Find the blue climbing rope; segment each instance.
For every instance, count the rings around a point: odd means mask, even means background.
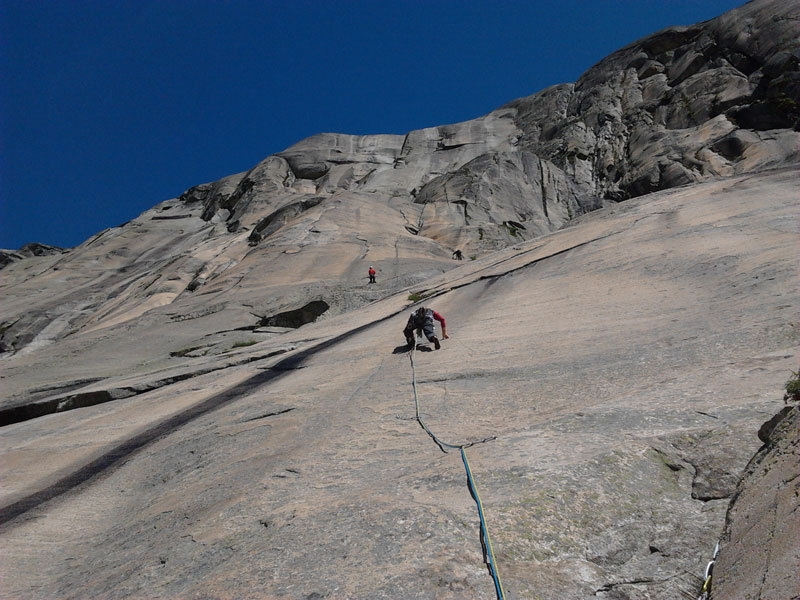
[[[467,457],[465,448],[461,446],[460,451],[462,459],[467,475],[469,487],[472,496],[476,503],[480,519],[481,533],[481,540],[483,548],[484,560],[491,574],[493,579],[498,600],[504,600],[504,595],[499,575],[496,564],[487,526],[484,515],[483,508]]]
[[[443,452],[447,453],[447,449],[459,449],[466,472],[469,490],[477,506],[480,523],[480,536],[484,560],[493,579],[498,600],[504,600],[505,598],[496,563],[485,517],[483,507],[466,453],[466,448],[475,444],[493,440],[495,437],[464,444],[453,444],[442,441],[429,429],[420,416],[414,360],[415,345],[413,345],[409,354],[412,368],[412,385],[414,396],[416,415],[416,419],[425,432],[430,436]]]

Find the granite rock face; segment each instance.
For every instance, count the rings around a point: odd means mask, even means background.
[[[51,255],[63,253],[65,250],[61,248],[39,243],[28,243],[18,250],[0,250],[0,269],[15,261],[29,257]]]
[[[0,350],[16,352],[110,320],[108,314],[140,314],[156,305],[174,304],[177,314],[207,311],[208,297],[229,286],[247,286],[271,268],[255,265],[261,261],[303,271],[302,278],[278,277],[274,284],[283,289],[240,307],[236,327],[252,327],[259,319],[319,300],[327,302],[331,316],[365,304],[377,296],[361,286],[368,261],[378,263],[384,290],[394,290],[454,266],[448,259],[456,248],[469,259],[557,230],[576,217],[622,199],[695,182],[794,164],[800,159],[798,42],[799,2],[758,0],[704,24],[667,29],[619,50],[590,69],[576,83],[557,86],[513,102],[476,120],[394,135],[318,134],[266,159],[248,171],[189,189],[178,198],[166,201],[122,227],[103,232],[63,257],[53,269],[74,268],[82,280],[102,256],[110,266],[86,296],[64,277],[43,276],[58,289],[49,299],[29,301],[27,291],[0,321]],[[30,272],[23,266],[16,273],[4,272],[8,289],[25,290]],[[314,251],[324,248],[325,260],[302,260]],[[213,304],[228,312],[237,304],[229,299]],[[6,251],[4,265],[20,254]]]
[[[800,529],[800,475],[797,470],[800,463],[800,412],[797,405],[785,407],[758,432],[764,444],[748,464],[729,507],[719,555],[713,569],[712,599],[739,598],[755,598],[772,599],[800,597],[800,579],[797,574],[800,555],[798,536]]]
[[[798,149],[796,132],[800,126],[800,43],[798,39],[799,4],[793,1],[765,0],[751,2],[714,20],[688,27],[669,28],[621,49],[587,71],[575,84],[561,85],[507,105],[517,111],[516,121],[523,132],[518,145],[552,162],[577,181],[582,193],[617,200],[712,177],[736,174],[780,164],[787,159],[796,160]]]
[[[542,91],[475,120],[396,135],[321,134],[302,141],[244,172],[197,186],[68,251],[14,259],[2,271],[0,446],[2,470],[0,529],[4,594],[12,598],[493,598],[476,518],[461,459],[431,441],[414,414],[445,440],[467,445],[507,598],[676,598],[697,595],[706,561],[721,533],[743,469],[760,446],[756,430],[781,407],[781,386],[797,362],[797,154],[796,99],[798,3],[758,0],[707,23],[664,31],[630,45],[593,67],[578,82]],[[403,353],[401,332],[409,310],[423,301],[446,314],[450,336],[438,352]],[[732,526],[714,575],[722,582],[728,544],[739,538]],[[784,578],[773,589],[787,591],[798,581]],[[370,264],[378,269],[377,284],[366,281]],[[787,556],[776,535],[775,555]]]
[[[458,452],[437,447],[415,419],[415,412],[443,441],[466,445],[506,598],[665,598],[695,596],[742,471],[758,449],[758,427],[782,406],[781,386],[796,362],[798,301],[796,293],[796,170],[786,169],[699,184],[649,195],[584,215],[557,232],[505,248],[452,268],[356,309],[292,328],[294,316],[321,306],[310,302],[241,330],[233,318],[268,294],[280,271],[238,287],[236,278],[192,312],[176,312],[183,300],[168,301],[170,280],[125,281],[126,271],[103,270],[108,285],[119,286],[119,310],[49,344],[44,336],[3,361],[1,530],[4,595],[10,598],[443,598],[494,598],[494,586],[484,564],[477,513]],[[412,299],[421,298],[446,316],[450,335],[440,351],[405,353],[402,332]],[[95,289],[66,268],[52,271],[58,257],[39,257],[28,267],[55,278],[68,277],[76,291]],[[126,303],[126,289],[153,286],[149,309]],[[766,536],[773,557],[786,557],[785,538]],[[146,220],[141,228],[175,227],[175,220]],[[790,590],[798,581],[783,577],[773,589]],[[148,261],[147,251],[133,239],[127,246]],[[715,575],[723,579],[725,543]]]

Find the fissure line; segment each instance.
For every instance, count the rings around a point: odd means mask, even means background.
[[[454,444],[442,441],[427,427],[420,414],[414,360],[415,344],[409,352],[412,371],[412,384],[415,406],[415,416],[418,423],[445,454],[448,449],[459,450],[466,471],[468,486],[471,495],[476,503],[480,522],[480,538],[485,563],[493,579],[498,600],[504,600],[505,598],[497,567],[485,518],[483,507],[466,453],[466,448],[476,444],[490,441],[497,438],[492,437],[463,444]]]

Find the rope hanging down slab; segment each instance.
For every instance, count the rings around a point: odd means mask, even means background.
[[[480,522],[480,537],[484,561],[493,579],[498,600],[504,600],[505,597],[496,564],[489,534],[485,519],[482,503],[474,480],[465,449],[473,445],[497,439],[493,437],[464,444],[453,444],[442,441],[427,427],[420,415],[414,360],[414,356],[416,344],[414,344],[409,354],[412,368],[412,385],[415,403],[416,419],[425,432],[429,435],[442,451],[446,453],[448,448],[459,450],[465,469],[470,493],[476,503]]]

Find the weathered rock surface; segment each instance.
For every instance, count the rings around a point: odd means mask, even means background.
[[[101,233],[51,265],[57,276],[23,267],[4,274],[4,293],[15,297],[0,324],[0,350],[18,352],[33,342],[35,348],[87,327],[98,328],[118,321],[111,315],[143,313],[156,306],[173,305],[176,319],[207,312],[210,304],[240,328],[259,322],[250,313],[263,317],[324,299],[332,315],[364,305],[379,296],[362,286],[366,260],[378,265],[384,290],[393,291],[454,266],[447,260],[456,248],[469,259],[556,230],[575,217],[618,200],[689,183],[797,163],[800,158],[798,124],[800,100],[800,2],[757,0],[714,20],[690,27],[670,28],[620,50],[594,66],[575,83],[550,88],[471,121],[395,135],[319,134],[265,159],[249,171],[192,188],[177,199],[168,200],[124,226]],[[251,285],[276,262],[292,277],[279,276],[268,294],[244,307],[227,297],[225,302],[210,301],[222,290]],[[41,289],[43,276],[52,293],[31,301],[27,280],[35,275],[32,289]],[[93,286],[87,277],[103,259],[106,270]],[[69,265],[78,275],[65,277]]]
[[[719,556],[714,565],[712,595],[713,599],[742,598],[780,599],[800,597],[800,577],[797,572],[800,561],[800,544],[797,537],[800,532],[800,472],[800,416],[797,405],[785,408],[766,424],[759,433],[764,443],[747,467],[729,508]]]
[[[441,438],[458,444],[482,441],[468,449],[507,597],[664,599],[695,596],[743,469],[760,446],[755,431],[779,409],[786,374],[797,367],[797,162],[796,99],[798,3],[759,0],[705,24],[661,32],[611,55],[574,84],[552,88],[469,122],[395,135],[319,134],[224,180],[198,186],[63,254],[30,257],[7,264],[2,277],[0,553],[5,596],[16,598],[493,598],[494,588],[483,561],[475,508],[458,453],[442,451],[417,424],[409,356],[397,350],[408,307],[421,297],[446,315],[451,336],[440,352],[416,352],[414,371],[423,419]],[[367,284],[367,266],[378,268],[378,284]],[[776,536],[775,556],[787,557]],[[782,591],[798,582],[781,578]],[[450,258],[457,247],[467,260]]]
[[[11,263],[28,257],[50,255],[63,253],[65,250],[61,248],[39,243],[28,243],[18,250],[0,250],[0,269]]]
[[[508,104],[522,133],[518,146],[550,161],[571,176],[583,194],[616,200],[719,176],[746,172],[797,159],[800,121],[800,44],[799,38],[800,5],[797,1],[764,0],[751,2],[716,19],[693,26],[669,28],[617,51],[587,71],[575,84],[560,85]]]
[[[681,188],[596,211],[559,232],[488,255],[355,311],[263,337],[255,344],[209,353],[168,355],[178,324],[155,310],[131,337],[112,328],[76,335],[5,363],[3,385],[45,389],[57,382],[74,382],[65,396],[127,389],[128,397],[3,426],[3,567],[8,597],[493,598],[494,588],[482,561],[476,513],[458,453],[442,453],[416,422],[409,355],[392,351],[401,343],[409,292],[418,291],[447,316],[451,337],[439,352],[416,353],[415,368],[421,415],[440,438],[456,444],[495,438],[468,448],[507,598],[676,598],[697,594],[706,561],[718,537],[739,475],[758,447],[757,428],[782,406],[781,389],[797,349],[796,172],[784,170]]]

